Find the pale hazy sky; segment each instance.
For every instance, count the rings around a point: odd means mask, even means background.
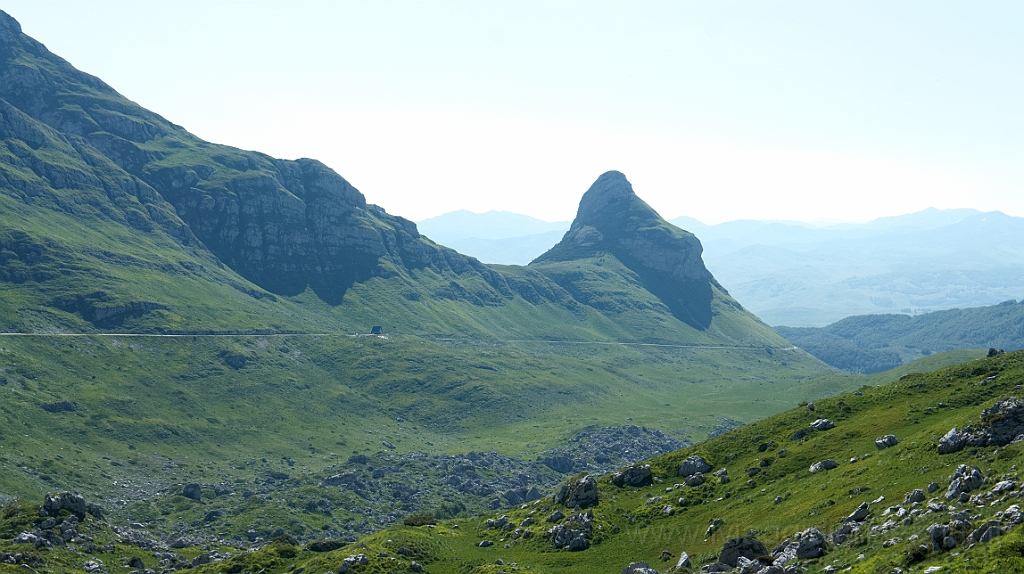
[[[389,212],[418,220],[457,209],[514,211],[552,221],[572,219],[582,192],[605,170],[625,172],[639,195],[668,218],[686,214],[710,224],[732,219],[863,220],[927,208],[975,207],[1024,217],[1024,1],[907,1],[503,2],[99,1],[4,0],[2,8],[22,23],[23,30],[78,67],[103,79],[124,95],[208,140],[288,158],[313,157],[329,165]]]

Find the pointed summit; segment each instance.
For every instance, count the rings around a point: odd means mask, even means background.
[[[670,224],[634,193],[632,186],[622,172],[610,171],[601,175],[582,197],[576,218],[561,242],[536,259],[534,263],[569,261],[612,255],[637,275],[643,287],[662,301],[678,319],[696,328],[705,329],[710,325],[712,317],[711,304],[713,297],[712,285],[719,286],[702,261],[702,245],[694,235]]]

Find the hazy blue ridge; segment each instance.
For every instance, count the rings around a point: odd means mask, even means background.
[[[943,310],[916,316],[893,314],[852,316],[822,328],[776,327],[777,331],[791,342],[831,365],[844,370],[862,373],[875,373],[893,368],[911,360],[937,352],[961,349],[988,348],[1010,351],[1024,348],[1024,303],[1009,300],[997,305],[976,308]]]

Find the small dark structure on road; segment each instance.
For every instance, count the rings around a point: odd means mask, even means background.
[[[373,335],[382,335],[383,331],[381,326],[372,326],[371,329],[370,334]]]

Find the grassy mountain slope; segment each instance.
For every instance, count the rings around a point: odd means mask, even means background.
[[[870,315],[849,317],[825,327],[811,328],[777,327],[778,332],[790,341],[831,365],[849,371],[867,373],[882,371],[930,353],[961,348],[994,348],[1004,350],[1024,349],[1024,304],[1011,300],[994,306],[938,311],[918,316],[896,315]]]
[[[663,572],[685,550],[695,566],[716,561],[723,544],[730,536],[755,536],[770,548],[810,526],[830,535],[863,502],[869,502],[869,514],[860,531],[841,544],[827,543],[825,556],[797,561],[801,566],[817,570],[830,565],[856,572],[889,572],[898,567],[918,571],[937,565],[950,572],[1011,572],[1024,568],[1024,533],[1021,526],[1008,527],[1005,535],[970,547],[964,542],[952,550],[930,550],[926,530],[931,524],[948,524],[952,513],[965,508],[971,516],[969,532],[1016,502],[1020,491],[983,496],[978,504],[947,501],[942,495],[959,463],[979,467],[986,482],[971,494],[988,493],[999,480],[1019,480],[1017,469],[1024,459],[1019,445],[966,449],[953,454],[937,455],[936,441],[952,427],[978,421],[981,410],[1010,395],[1019,394],[1024,380],[1024,353],[1018,352],[906,377],[881,387],[864,386],[860,391],[816,402],[813,412],[802,406],[699,444],[649,461],[657,482],[649,487],[616,487],[605,476],[597,479],[599,502],[594,509],[592,545],[580,553],[554,549],[543,533],[552,525],[543,519],[561,506],[548,497],[501,514],[517,525],[531,516],[535,524],[520,528],[534,533],[530,539],[487,526],[486,520],[499,514],[456,520],[441,520],[436,527],[397,526],[365,538],[357,544],[326,554],[305,551],[289,560],[275,560],[271,550],[256,553],[282,571],[291,563],[306,572],[333,569],[347,556],[364,552],[370,559],[363,571],[376,572],[407,568],[411,557],[431,572],[498,572],[512,567],[536,572],[617,572],[634,560],[645,560]],[[678,486],[676,472],[684,458],[697,454],[708,460],[714,468],[726,468],[732,480],[727,485],[712,480],[699,487]],[[888,507],[904,506],[904,494],[937,481],[941,489],[928,497],[944,507],[930,511],[925,503],[918,503],[912,521],[886,524]],[[794,433],[820,417],[832,419],[836,428],[793,439]],[[891,433],[899,438],[898,446],[877,450],[874,438]],[[810,473],[811,463],[831,458],[840,463],[837,469]],[[242,559],[205,567],[210,572],[226,572]],[[712,535],[705,531],[716,517],[723,523]],[[480,540],[494,540],[493,546],[479,547]],[[748,479],[747,468],[760,470]],[[408,555],[397,554],[400,547],[410,550]]]
[[[579,250],[524,267],[487,266],[422,237],[412,223],[371,205],[340,176],[314,160],[287,161],[203,141],[80,71],[22,33],[16,21],[0,11],[0,332],[0,495],[34,499],[53,489],[75,489],[126,516],[135,506],[171,501],[164,519],[201,519],[178,495],[186,482],[249,484],[283,472],[289,494],[305,492],[354,455],[487,452],[529,459],[570,442],[586,427],[640,424],[696,440],[732,421],[751,421],[785,409],[794,396],[812,400],[847,388],[851,381],[815,379],[832,369],[791,345],[733,300],[704,268],[696,238],[666,223],[634,195],[624,175],[604,175],[582,204],[577,230],[597,229],[609,242],[584,245],[571,236]],[[234,535],[267,521],[302,537],[379,511],[384,517],[361,526],[363,532],[392,522],[398,512],[375,499],[349,500],[327,515],[277,503],[274,490],[223,505],[244,515],[231,525],[209,524]],[[443,490],[440,474],[396,478],[395,489]],[[427,495],[399,507],[405,512],[438,503]],[[388,338],[351,336],[383,324]],[[615,200],[631,205],[629,220],[617,220]],[[544,484],[542,476],[524,474],[522,488]],[[475,511],[491,501],[481,493],[469,504]]]

